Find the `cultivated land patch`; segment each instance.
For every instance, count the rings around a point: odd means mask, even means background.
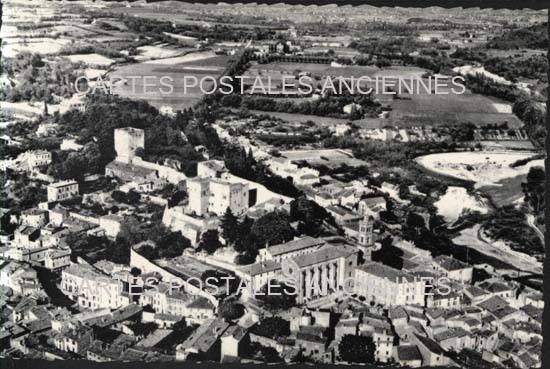
[[[410,77],[419,78],[423,76],[428,70],[423,68],[411,66],[390,66],[392,67],[387,67],[380,69],[373,74],[374,77],[389,77],[410,78]]]
[[[179,55],[183,52],[179,49],[174,49],[161,45],[157,46],[151,45],[141,46],[136,49],[140,54],[133,57],[139,61],[145,60],[149,60],[167,58],[174,57]]]
[[[126,84],[118,83],[113,90],[118,95],[134,99],[144,99],[157,108],[167,106],[177,110],[191,107],[202,99],[203,93],[199,87],[190,87],[184,88],[184,76],[194,76],[199,80],[207,76],[216,78],[223,73],[228,57],[222,56],[217,56],[213,53],[196,53],[186,55],[181,57],[165,59],[121,66],[111,73],[111,77],[144,76],[155,76],[147,82],[153,84],[144,91],[143,78],[137,79],[133,91],[131,81]],[[164,76],[172,78],[173,91],[169,94],[162,94],[158,89],[168,90],[160,84],[160,78]],[[212,88],[211,82],[204,83],[204,89],[208,90]]]
[[[19,53],[26,51],[43,55],[55,54],[62,50],[64,46],[70,44],[70,40],[66,39],[42,38],[35,38],[25,39],[14,38],[7,40],[3,40],[1,49],[3,57],[14,57]]]
[[[366,165],[367,163],[362,160],[355,158],[352,153],[346,150],[334,149],[324,149],[318,150],[314,149],[312,150],[300,150],[282,151],[280,152],[281,156],[290,160],[307,162],[310,166],[324,166],[332,168],[336,168],[343,164],[350,166],[357,166]]]
[[[463,94],[449,94],[445,95],[437,94],[402,94],[403,99],[395,99],[389,100],[385,99],[387,104],[392,108],[389,118],[397,125],[406,125],[410,123],[414,125],[436,125],[457,124],[470,122],[478,126],[507,123],[509,128],[523,128],[523,123],[514,115],[510,104],[501,100],[476,94],[467,91]]]
[[[273,112],[257,110],[250,110],[249,112],[253,114],[260,115],[265,115],[281,119],[288,122],[293,123],[299,122],[300,123],[304,123],[310,121],[315,123],[320,126],[331,126],[346,123],[350,121],[346,119],[333,118],[329,117],[324,117],[312,115],[298,114],[278,112]]]
[[[334,67],[329,64],[305,63],[272,62],[272,63],[261,64],[255,63],[248,69],[252,73],[257,73],[257,71],[266,76],[268,75],[279,76],[282,74],[293,74],[297,71],[304,72],[308,72],[312,75],[340,77],[348,78],[350,77],[354,77],[358,78],[364,76],[372,77],[380,69],[374,66],[350,66]]]
[[[91,54],[77,54],[64,56],[72,62],[76,63],[81,62],[90,65],[104,66],[108,66],[115,62],[114,60],[96,53]]]
[[[219,56],[212,52],[196,52],[194,53],[189,53],[185,55],[174,57],[170,57],[160,60],[153,60],[145,62],[145,64],[157,64],[172,65],[187,64],[200,61],[199,65],[210,66],[214,65],[216,66],[228,61],[228,57]]]

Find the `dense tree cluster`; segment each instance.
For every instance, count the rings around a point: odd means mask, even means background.
[[[39,203],[47,200],[45,185],[36,180],[32,180],[24,173],[18,173],[8,170],[0,173],[0,184],[2,184],[2,189],[0,193],[0,201],[3,208],[8,208],[15,212],[37,206]]]
[[[105,44],[94,43],[87,45],[75,45],[71,44],[63,47],[59,52],[60,55],[90,54],[98,54],[104,56],[108,58],[120,58],[125,56],[115,49],[105,46]]]
[[[522,96],[513,102],[513,112],[524,122],[527,133],[535,145],[541,148],[544,148],[546,136],[547,135],[546,128],[547,113],[546,106],[525,96]]]
[[[408,37],[392,38],[368,38],[358,41],[352,41],[349,47],[359,50],[363,53],[371,55],[384,56],[403,55],[407,55],[417,50],[422,48],[422,43],[418,42],[414,36],[406,36]]]
[[[244,315],[245,311],[244,306],[234,300],[225,300],[219,305],[218,310],[218,314],[226,320],[230,321],[238,319]]]
[[[546,180],[544,167],[531,167],[526,178],[526,182],[522,183],[522,187],[524,194],[524,198],[525,202],[530,208],[535,215],[538,224],[544,227],[545,221],[545,188]]]
[[[251,332],[264,337],[269,337],[275,339],[286,337],[290,335],[290,325],[289,321],[277,316],[273,317],[267,317],[262,319],[256,324],[251,328]]]
[[[381,248],[378,250],[372,252],[372,261],[379,262],[399,270],[403,268],[403,259],[402,257],[404,254],[403,250],[397,247],[392,244],[392,238],[389,236],[381,240]]]
[[[349,363],[375,363],[375,356],[376,346],[371,336],[366,336],[350,335],[348,334],[343,336],[339,344],[338,349],[340,359]]]
[[[265,165],[256,161],[251,152],[246,152],[243,148],[239,148],[235,146],[227,145],[225,147],[224,159],[225,164],[231,173],[245,179],[259,183],[263,185],[271,191],[290,197],[298,197],[301,193],[289,180],[273,174],[269,171]]]
[[[26,101],[52,103],[56,103],[58,98],[70,97],[74,92],[73,87],[75,80],[83,73],[80,69],[80,66],[65,59],[60,60],[55,63],[45,63],[40,55],[28,52],[22,52],[17,55],[17,58],[5,58],[2,62],[2,73],[6,75],[11,82],[0,90],[0,99],[4,101],[15,102]]]
[[[298,222],[298,226],[297,229],[298,233],[314,237],[318,237],[323,235],[334,234],[333,230],[337,229],[338,227],[333,217],[322,207],[314,201],[310,200],[303,196],[302,196],[290,202],[290,222]]]
[[[363,118],[364,116],[375,117],[381,112],[381,105],[369,95],[362,94],[352,95],[348,93],[344,93],[340,95],[328,95],[316,100],[308,100],[297,103],[291,100],[282,100],[266,97],[250,97],[242,100],[242,107],[251,110],[255,110],[301,114],[322,116],[326,117],[343,118],[354,120]],[[352,109],[351,113],[344,113],[343,107],[351,103],[358,104],[361,108]]]
[[[99,174],[104,172],[104,166],[101,161],[101,151],[97,143],[93,142],[89,142],[79,151],[68,151],[56,150],[52,151],[52,162],[46,173],[54,178],[63,180],[68,179],[74,179],[81,182],[87,174]]]
[[[487,45],[489,48],[502,49],[517,49],[526,48],[547,50],[549,45],[548,28],[548,22],[537,24],[525,28],[513,29],[506,31],[490,40]]]
[[[114,249],[110,251],[116,254],[118,259],[128,260],[124,263],[129,264],[129,255],[131,246],[143,241],[151,241],[150,245],[148,244],[141,246],[138,252],[149,259],[167,259],[176,257],[182,255],[184,249],[191,247],[190,241],[179,232],[174,232],[165,227],[162,223],[156,222],[149,225],[144,225],[132,219],[128,219],[117,238]]]
[[[547,61],[545,56],[541,55],[535,55],[528,57],[519,52],[515,55],[511,55],[507,57],[490,57],[485,49],[459,48],[449,57],[463,60],[463,63],[456,61],[455,64],[464,64],[472,61],[483,64],[484,68],[490,72],[503,77],[512,82],[517,82],[519,77],[534,79],[539,79],[546,82]]]
[[[496,209],[492,215],[483,225],[483,229],[491,239],[500,240],[504,241],[513,249],[530,255],[544,253],[544,246],[535,231],[526,223],[525,212],[516,208],[512,204]],[[530,200],[536,201],[533,197],[529,197]],[[532,177],[537,177],[537,174],[532,175]]]
[[[215,24],[211,27],[206,28],[198,24],[174,24],[171,22],[138,17],[120,16],[127,27],[131,30],[149,38],[155,41],[163,41],[174,42],[174,39],[164,34],[164,32],[197,38],[201,40],[231,41],[238,42],[244,39],[262,40],[266,39],[270,39],[274,37],[274,33],[271,29],[257,27],[251,28],[239,27],[235,25]]]
[[[282,311],[287,310],[296,305],[296,287],[288,285],[284,283],[274,280],[272,280],[263,286],[257,294],[256,297],[267,308],[274,311]]]
[[[180,112],[174,118],[160,114],[157,109],[142,101],[134,101],[111,95],[95,94],[88,97],[85,111],[71,110],[55,118],[62,128],[61,133],[77,134],[82,143],[95,142],[102,149],[98,152],[94,151],[99,157],[87,155],[84,159],[81,154],[75,154],[74,162],[81,162],[90,173],[102,173],[106,164],[114,159],[116,155],[114,148],[114,128],[129,127],[145,129],[145,149],[138,152],[145,160],[156,161],[162,161],[166,159],[174,159],[181,163],[181,170],[191,175],[196,168],[196,163],[205,159],[195,151],[194,146],[202,144],[208,148],[220,149],[219,140],[213,128],[208,124],[191,121],[195,115],[193,111]],[[200,106],[197,110],[197,115],[204,114]],[[86,159],[94,165],[85,164]]]
[[[255,220],[245,217],[239,221],[228,207],[222,219],[221,225],[222,235],[225,240],[233,249],[239,253],[235,260],[237,264],[249,264],[254,262],[259,250],[267,245],[272,245],[286,242],[292,240],[296,233],[290,224],[290,219],[288,214],[283,211],[274,211],[266,214]]]
[[[214,229],[206,231],[202,233],[200,241],[198,245],[198,250],[203,251],[209,254],[213,254],[215,251],[223,246],[220,241],[218,231]]]

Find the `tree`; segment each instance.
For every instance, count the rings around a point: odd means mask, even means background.
[[[372,338],[367,336],[344,335],[339,344],[339,353],[341,360],[351,363],[375,363],[375,355],[376,347]]]
[[[544,225],[545,196],[545,185],[546,181],[544,168],[540,167],[531,167],[527,175],[526,182],[522,183],[522,188],[525,196],[524,199],[526,203],[532,210],[537,217],[537,222]]]
[[[373,251],[371,257],[373,261],[380,262],[396,269],[402,269],[403,265],[403,250],[397,247],[392,245],[392,236],[388,236],[381,240],[381,247],[379,250]]]
[[[130,246],[126,240],[122,238],[118,237],[116,241],[114,242],[106,253],[107,259],[113,262],[123,264],[130,264]]]
[[[409,227],[413,229],[418,233],[419,232],[426,227],[425,221],[423,217],[418,214],[413,212],[409,212],[407,217],[406,224]]]
[[[237,255],[236,256],[234,262],[238,265],[246,265],[254,263],[256,259],[258,252],[259,251],[246,251]]]
[[[137,192],[133,190],[130,190],[127,194],[127,202],[134,205],[138,203],[139,203],[140,199],[141,199],[141,195]]]
[[[171,195],[169,200],[168,203],[168,207],[172,207],[177,205],[183,200],[188,197],[188,195],[186,191],[181,190],[177,190]]]
[[[325,221],[335,227],[337,226],[333,217],[323,208],[315,202],[310,200],[303,196],[301,196],[290,202],[290,222],[298,222],[298,232],[301,234],[305,234],[316,238],[324,233],[323,224]]]
[[[275,280],[271,280],[263,286],[256,297],[259,300],[268,308],[272,310],[287,310],[296,305],[296,297],[295,288]]]
[[[268,317],[260,320],[257,324],[252,327],[252,331],[259,336],[268,337],[275,339],[288,336],[290,335],[290,325],[289,321],[277,316],[272,317]]]
[[[115,201],[119,203],[123,203],[126,202],[127,198],[126,194],[123,192],[119,190],[114,190],[111,194],[111,198]]]
[[[238,223],[237,230],[234,246],[235,251],[240,252],[244,252],[249,251],[253,253],[258,250],[257,244],[258,244],[257,240],[253,234],[251,233],[251,229],[255,221],[247,216],[245,216],[242,221]]]
[[[205,231],[201,236],[201,239],[199,245],[199,250],[204,250],[209,254],[213,254],[216,250],[222,247],[222,245],[219,239],[218,231],[214,229]]]
[[[293,239],[295,232],[290,224],[288,214],[283,211],[274,211],[264,215],[255,221],[251,229],[251,233],[254,234],[260,245],[265,245],[267,244],[272,245],[287,242]]]
[[[237,218],[232,212],[230,207],[227,207],[226,211],[222,218],[221,222],[222,236],[229,244],[234,245],[238,238],[239,234],[239,223]]]
[[[188,239],[179,232],[173,232],[164,227],[164,225],[160,225],[160,236],[158,236],[156,242],[157,246],[155,249],[157,252],[157,258],[164,258],[168,259],[176,257],[182,255],[183,251],[187,248],[191,248],[191,243],[189,239]]]
[[[218,309],[218,313],[227,321],[238,319],[244,315],[245,310],[243,305],[232,300],[227,300],[221,303]]]

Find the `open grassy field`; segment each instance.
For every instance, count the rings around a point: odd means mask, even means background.
[[[303,150],[281,151],[281,156],[290,160],[297,161],[303,161],[314,167],[319,166],[323,166],[331,168],[336,168],[343,164],[350,166],[357,166],[366,165],[366,162],[359,159],[354,158],[352,153],[350,151],[337,149],[315,149],[311,150]]]
[[[424,86],[410,80],[421,78],[426,71],[424,68],[396,66],[385,68],[379,68],[371,66],[355,66],[333,67],[327,64],[274,62],[265,64],[255,64],[247,71],[247,75],[254,77],[260,75],[265,84],[270,79],[272,83],[277,83],[285,76],[293,75],[299,72],[309,72],[314,77],[321,77],[313,85],[324,85],[324,79],[329,76],[337,83],[334,78],[339,77],[349,78],[369,77],[373,81],[362,83],[363,89],[371,88],[375,89],[375,98],[382,104],[390,107],[391,111],[386,121],[372,121],[359,123],[364,128],[378,128],[385,125],[391,125],[405,127],[424,125],[437,125],[460,124],[470,122],[477,125],[500,124],[506,122],[510,128],[518,128],[524,125],[512,112],[511,105],[502,100],[473,93],[467,90],[463,93],[459,93],[461,87],[452,85],[450,80],[439,80],[436,95],[435,80],[423,79]],[[381,79],[391,77],[404,79],[400,89],[396,86],[391,89],[400,92],[397,99],[394,95],[385,93]],[[292,114],[282,119],[307,120],[319,121],[323,125],[323,120],[299,117]],[[405,84],[413,87],[413,93],[407,93]],[[380,78],[376,87],[375,78]],[[332,119],[328,124],[336,123]]]
[[[528,151],[532,151],[535,149],[531,141],[482,141],[480,143],[483,149],[494,150],[509,150]]]
[[[91,65],[104,66],[108,66],[115,62],[113,59],[94,53],[95,54],[76,54],[65,56],[67,58],[72,62],[78,63],[79,62],[85,63]]]
[[[249,69],[250,74],[257,74],[258,70],[263,75],[279,76],[282,74],[293,74],[298,71],[303,72],[309,72],[313,76],[318,76],[322,77],[327,76],[348,78],[350,77],[354,77],[358,78],[364,76],[373,77],[379,70],[379,68],[372,66],[355,66],[334,67],[327,64],[305,63],[272,62],[273,63],[261,64],[254,63]]]
[[[28,39],[16,38],[4,39],[2,42],[1,52],[4,57],[13,57],[22,52],[28,52],[46,55],[54,54],[58,52],[66,46],[70,44],[70,40],[66,39],[58,39],[43,37],[45,38],[34,38]]]
[[[133,57],[139,61],[166,58],[174,57],[179,55],[183,52],[180,49],[170,48],[165,45],[148,45],[144,46],[141,46],[136,49],[140,54]]]
[[[524,196],[522,189],[521,184],[526,181],[527,174],[521,174],[513,177],[506,178],[496,182],[496,185],[484,186],[479,189],[481,193],[490,198],[493,204],[499,207],[512,204],[522,200]]]
[[[287,121],[292,123],[297,122],[303,123],[308,121],[312,121],[317,124],[321,126],[330,126],[340,124],[344,124],[350,121],[349,120],[343,119],[316,116],[312,115],[298,114],[287,113],[277,112],[269,112],[257,110],[250,110],[250,113],[261,115],[267,115]]]
[[[201,99],[203,94],[199,86],[184,88],[184,76],[194,76],[199,80],[205,76],[217,77],[223,73],[228,57],[224,56],[217,56],[212,53],[192,53],[184,56],[121,66],[110,74],[111,78],[116,76],[120,77],[137,76],[154,76],[147,81],[153,85],[144,90],[144,78],[136,79],[135,90],[131,84],[118,84],[112,91],[121,96],[136,99],[144,99],[157,108],[168,106],[176,110],[191,107]],[[166,76],[172,79],[170,83],[173,87],[173,91],[168,94],[162,94],[158,89],[169,90],[161,85],[160,78]],[[202,86],[206,90],[210,90],[212,86],[208,81]]]
[[[389,117],[393,124],[401,126],[418,125],[434,125],[457,124],[470,122],[479,126],[491,124],[500,124],[507,122],[509,128],[520,128],[524,124],[512,112],[511,104],[502,100],[473,93],[467,90],[462,94],[452,93],[450,86],[439,89],[443,92],[451,92],[447,94],[430,94],[421,88],[414,94],[401,94],[401,99],[389,98],[386,94],[383,98],[384,103],[390,106],[392,110]]]
[[[510,105],[498,100],[476,94],[468,93],[462,94],[446,94],[448,95],[422,94],[408,95],[412,99],[396,99],[392,101],[391,105],[394,111],[406,113],[441,112],[458,114],[467,113],[502,114],[511,114],[509,113],[502,113],[503,109],[502,105],[506,106]]]

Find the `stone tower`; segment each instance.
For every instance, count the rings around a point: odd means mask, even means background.
[[[114,140],[115,150],[117,154],[116,160],[122,162],[126,163],[130,163],[135,156],[135,153],[138,148],[145,148],[145,141],[144,130],[131,127],[125,127],[125,128],[114,129]]]
[[[365,214],[363,218],[359,224],[359,244],[362,246],[370,246],[374,245],[374,219],[370,214]]]

